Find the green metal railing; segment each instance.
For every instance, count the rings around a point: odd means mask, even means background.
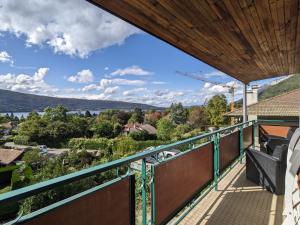
[[[243,142],[243,129],[248,126],[253,125],[253,131],[257,124],[257,120],[253,120],[224,128],[213,132],[207,133],[174,143],[157,147],[153,149],[144,151],[131,156],[96,166],[76,172],[39,183],[5,193],[0,195],[0,205],[13,201],[17,201],[51,190],[60,186],[111,170],[116,169],[118,174],[118,168],[131,165],[130,163],[141,160],[141,194],[142,200],[141,204],[142,214],[142,225],[155,224],[154,217],[155,219],[155,198],[153,190],[155,190],[154,175],[155,177],[153,165],[151,167],[149,180],[147,180],[147,170],[146,157],[152,156],[164,151],[179,148],[183,146],[191,146],[188,148],[193,149],[195,142],[205,139],[209,139],[213,144],[213,152],[214,150],[213,159],[213,177],[214,175],[213,183],[199,193],[202,198],[207,192],[213,188],[217,189],[219,181],[223,176],[220,172],[220,144],[221,134],[234,131],[235,130],[239,130],[240,138],[240,155],[238,159],[241,162],[244,155]],[[54,207],[49,206],[35,212],[20,217],[8,224],[15,224],[21,221],[25,221],[33,218],[40,213],[46,213]],[[147,214],[147,205],[148,207],[147,198],[147,185],[150,184],[152,196],[151,197],[151,217],[148,221]],[[63,200],[55,203],[55,207],[58,207],[65,202]],[[180,157],[182,153],[174,157]],[[132,173],[129,169],[128,174]],[[113,179],[110,183],[114,183]],[[193,202],[190,206],[193,207]]]

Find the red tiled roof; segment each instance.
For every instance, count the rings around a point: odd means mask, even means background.
[[[21,156],[23,153],[23,151],[22,150],[6,149],[0,149],[0,164],[7,165],[11,163]]]

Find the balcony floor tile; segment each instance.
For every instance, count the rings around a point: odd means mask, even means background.
[[[276,196],[247,180],[245,173],[245,164],[241,164],[239,163],[224,177],[220,183],[217,191],[214,190],[209,192],[207,196],[202,199],[180,223],[182,225],[260,225],[280,225],[282,222],[283,196]]]

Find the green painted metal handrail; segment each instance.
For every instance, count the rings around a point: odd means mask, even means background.
[[[248,125],[257,121],[253,120],[231,126],[208,133],[196,136],[185,140],[170,144],[157,147],[153,149],[144,151],[125,158],[120,159],[110,162],[89,168],[76,172],[45,181],[22,188],[5,193],[0,195],[0,204],[6,203],[10,201],[15,201],[23,199],[31,196],[51,189],[58,186],[66,184],[103,172],[125,165],[127,165],[130,163],[167,150],[182,146],[191,142],[199,140],[229,130],[239,127],[242,125]]]

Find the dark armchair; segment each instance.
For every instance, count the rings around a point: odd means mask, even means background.
[[[271,155],[260,151],[250,149],[246,151],[246,175],[247,179],[265,188],[271,192],[279,195],[284,194],[285,188],[285,182],[286,162],[288,147],[288,145],[281,145],[276,147]]]

